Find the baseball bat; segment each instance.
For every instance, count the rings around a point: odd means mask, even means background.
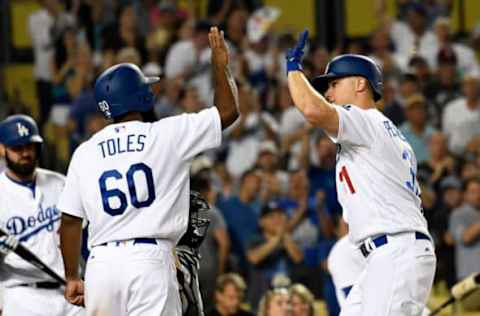
[[[461,281],[457,283],[452,287],[451,292],[451,297],[446,301],[430,313],[429,316],[433,316],[437,314],[444,308],[456,300],[460,300],[465,298],[472,294],[476,290],[480,287],[480,273],[473,273],[473,274]]]
[[[27,248],[19,242],[17,246],[12,251],[14,252],[23,259],[49,275],[62,285],[66,285],[66,281],[59,275],[49,267],[39,258]],[[4,229],[0,227],[0,236],[5,236],[3,235],[10,236]]]

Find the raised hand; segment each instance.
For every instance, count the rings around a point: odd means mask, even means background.
[[[286,55],[287,69],[287,75],[289,71],[302,70],[301,61],[302,58],[304,53],[304,49],[308,38],[308,34],[309,34],[308,30],[305,30],[305,31],[301,33],[298,41],[295,47],[289,50],[288,51]]]
[[[229,54],[227,46],[225,42],[224,35],[223,31],[219,31],[217,27],[212,27],[208,35],[210,47],[212,51],[211,59],[212,57],[212,63],[214,67],[224,67],[228,65],[229,61]]]

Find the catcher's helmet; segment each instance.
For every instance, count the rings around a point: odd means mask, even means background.
[[[344,54],[336,57],[329,62],[327,66],[324,74],[314,78],[312,84],[316,90],[323,94],[328,90],[328,82],[333,79],[351,76],[360,76],[366,78],[369,82],[372,88],[375,102],[382,98],[382,90],[383,84],[381,71],[378,65],[370,58],[362,55],[354,54]]]
[[[20,114],[10,116],[0,123],[0,142],[6,146],[17,146],[26,145],[32,143],[36,143],[40,144],[43,143],[43,140],[39,133],[39,130],[37,125],[33,118],[29,116]]]
[[[151,89],[150,85],[159,81],[160,77],[146,77],[136,65],[129,63],[122,63],[109,68],[100,75],[96,81],[95,86],[95,98],[99,108],[106,118],[114,118],[129,112],[146,112],[152,109],[155,102],[155,97]]]
[[[210,223],[207,213],[211,209],[207,201],[202,197],[200,193],[192,190],[191,189],[190,193],[189,220],[187,230],[181,238],[177,244],[180,246],[183,245],[198,249],[205,237]]]

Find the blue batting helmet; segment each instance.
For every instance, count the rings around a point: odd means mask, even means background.
[[[336,57],[329,62],[327,66],[324,74],[313,79],[312,84],[316,90],[323,94],[328,90],[328,82],[334,79],[351,76],[360,76],[365,78],[368,80],[373,91],[374,99],[377,102],[382,96],[382,90],[383,84],[381,71],[378,65],[370,58],[362,55],[354,54],[345,54]]]
[[[100,75],[96,81],[95,86],[95,98],[99,108],[106,118],[114,118],[129,112],[146,112],[153,108],[155,101],[155,97],[151,89],[150,85],[159,81],[160,77],[146,77],[136,65],[129,63],[122,63],[109,68]]]
[[[7,117],[4,121],[0,122],[0,143],[1,143],[7,146],[17,146],[24,145],[32,143],[43,143],[43,138],[40,136],[38,127],[35,121],[30,116],[24,115],[14,115]]]

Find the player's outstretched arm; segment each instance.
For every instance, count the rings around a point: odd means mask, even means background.
[[[217,27],[212,27],[208,35],[210,47],[212,51],[212,60],[213,74],[215,85],[214,100],[214,104],[219,111],[222,125],[222,129],[224,129],[231,125],[239,116],[239,111],[238,90],[235,81],[228,68],[229,60],[229,53],[224,39],[223,30],[221,33]]]
[[[302,71],[301,61],[308,35],[308,31],[304,31],[300,36],[298,43],[293,49],[289,50],[286,56],[287,60],[287,71],[289,91],[296,107],[303,113],[308,122],[327,131],[330,135],[337,135],[339,123],[338,115],[334,107],[320,94],[312,87]]]

